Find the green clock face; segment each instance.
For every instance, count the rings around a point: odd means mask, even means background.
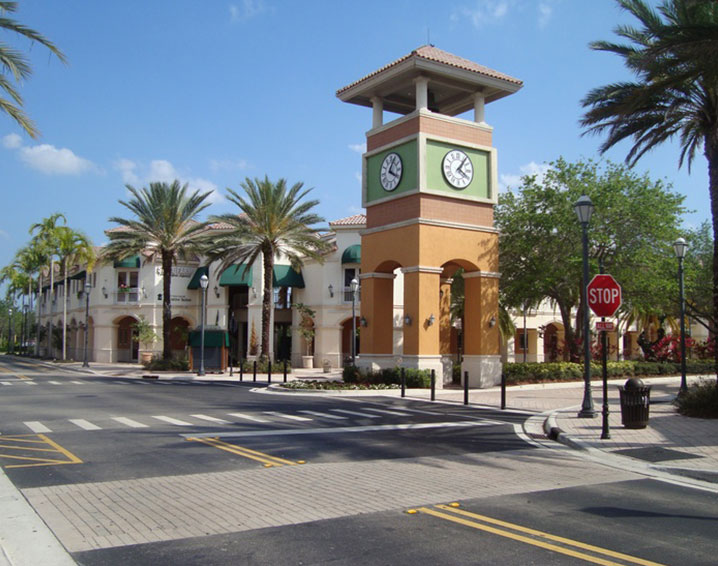
[[[393,152],[386,155],[382,163],[380,171],[380,182],[383,189],[387,191],[393,191],[398,185],[401,180],[403,169],[403,165],[401,157],[396,153]]]
[[[464,152],[460,150],[450,150],[444,157],[442,161],[442,168],[443,174],[447,182],[453,187],[458,189],[462,189],[468,186],[473,179],[474,171],[472,162],[469,156]]]

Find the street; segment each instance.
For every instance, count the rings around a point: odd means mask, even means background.
[[[48,369],[29,360],[2,358],[0,362],[0,466],[78,564],[322,564],[413,564],[417,562],[451,564],[714,564],[717,491],[701,491],[618,470],[582,458],[573,450],[529,438],[521,428],[528,414],[380,396],[351,397],[268,393],[262,384],[243,383],[124,379]]]

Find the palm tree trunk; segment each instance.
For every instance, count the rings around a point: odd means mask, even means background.
[[[42,288],[42,268],[39,269],[38,276],[38,285],[37,302],[36,307],[37,313],[35,343],[35,356],[39,358],[40,336],[41,306]]]
[[[168,253],[162,253],[163,282],[163,327],[162,331],[163,341],[163,360],[170,360],[172,355],[170,336],[170,330],[172,317],[171,308],[171,288],[172,256]]]
[[[713,317],[712,330],[714,345],[714,369],[716,373],[716,379],[718,383],[718,311],[718,129],[711,134],[706,136],[705,145],[705,154],[708,161],[709,169],[709,190],[711,205],[713,236],[713,286],[712,290],[713,306]]]
[[[52,298],[54,294],[54,260],[51,259],[50,264],[50,287],[49,291],[50,295],[50,300],[48,324],[48,358],[54,358],[52,339],[53,323],[52,325],[53,309],[53,302]]]
[[[63,318],[62,341],[62,358],[64,362],[66,359],[66,352],[67,350],[66,345],[67,317],[67,301],[68,297],[67,288],[67,263],[68,261],[66,257],[64,261],[63,272],[64,279],[63,282]]]
[[[269,358],[270,325],[272,300],[272,286],[274,258],[272,252],[264,251],[263,256],[264,275],[262,305],[262,335],[260,356]]]

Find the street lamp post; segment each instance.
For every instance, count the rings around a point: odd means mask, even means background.
[[[350,287],[352,295],[352,337],[351,350],[352,366],[354,366],[356,361],[356,317],[355,313],[356,303],[356,293],[359,287],[359,283],[357,279],[353,278],[350,283]]]
[[[200,360],[200,367],[198,372],[198,376],[205,376],[204,359],[205,326],[205,313],[206,295],[209,281],[207,275],[203,274],[200,278],[200,284],[202,291],[201,314],[201,327]]]
[[[588,249],[588,226],[594,207],[589,197],[584,195],[578,199],[574,205],[574,209],[582,228],[583,268],[583,279],[581,288],[583,307],[584,363],[584,394],[581,411],[577,414],[579,418],[592,418],[596,416],[593,404],[591,393],[590,381],[591,377],[591,355],[589,342],[590,338],[589,309],[587,297],[587,286],[589,282]]]
[[[684,393],[687,391],[686,370],[686,354],[685,331],[685,305],[684,282],[684,275],[683,262],[688,246],[684,238],[678,238],[673,245],[675,254],[678,259],[679,295],[680,301],[680,334],[681,356],[681,376],[680,393]]]
[[[26,355],[26,345],[27,323],[27,319],[28,305],[23,299],[22,312],[22,326],[20,346],[21,346],[21,355]]]
[[[13,309],[11,306],[8,310],[9,314],[9,321],[8,344],[8,350],[10,354],[14,354],[13,335],[13,325],[12,327],[13,319],[12,321],[13,315]]]
[[[91,285],[87,279],[84,287],[85,293],[85,308],[84,341],[83,362],[82,367],[89,368],[88,353],[88,346],[89,324],[89,298],[91,287]]]

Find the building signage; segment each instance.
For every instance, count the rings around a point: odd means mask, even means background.
[[[173,266],[171,272],[172,277],[191,278],[193,275],[196,269],[195,267],[185,266]],[[158,276],[163,276],[163,269],[160,265],[156,267],[156,272]]]

